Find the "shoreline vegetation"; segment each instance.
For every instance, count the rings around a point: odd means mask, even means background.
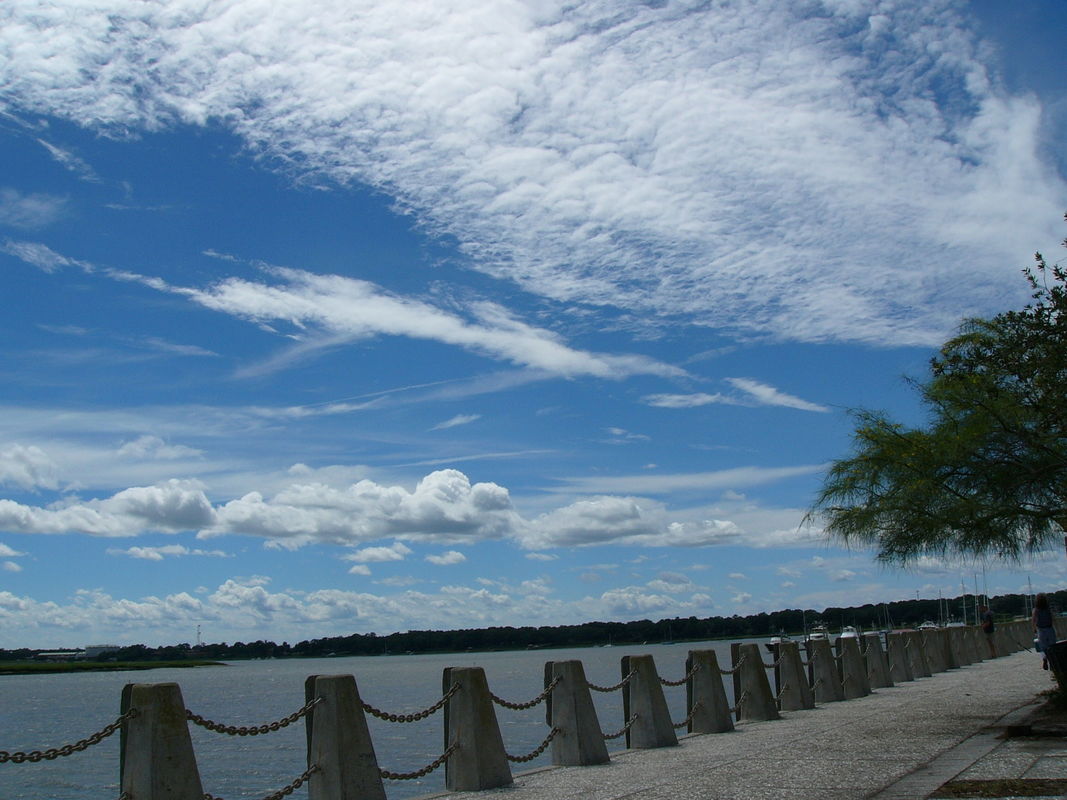
[[[227,666],[223,662],[202,660],[144,661],[86,661],[70,661],[50,662],[34,661],[0,662],[0,676],[7,675],[74,673],[102,671],[117,671],[144,670],[166,668],[186,668],[212,666]]]
[[[119,670],[216,665],[224,661],[275,659],[458,653],[615,646],[633,646],[774,636],[782,633],[797,636],[819,623],[835,631],[847,625],[866,631],[893,628],[913,628],[927,620],[941,623],[976,620],[976,598],[972,593],[951,598],[905,600],[847,608],[793,609],[742,616],[695,617],[619,622],[596,621],[573,625],[512,627],[508,626],[454,630],[412,630],[381,635],[372,632],[304,640],[293,645],[268,641],[170,645],[152,648],[140,643],[100,653],[92,662],[75,657],[72,651],[68,659],[49,658],[55,651],[25,648],[10,650],[0,649],[0,674],[65,673],[96,670]],[[989,598],[988,605],[1000,621],[1029,616],[1029,596],[1020,593]],[[1067,610],[1067,590],[1047,593],[1051,604],[1058,610]]]

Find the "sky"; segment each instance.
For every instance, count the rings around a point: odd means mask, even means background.
[[[4,0],[0,23],[0,648],[254,640],[295,641],[353,633],[743,614],[960,594],[1052,590],[1067,586],[1067,562],[1058,548],[1019,565],[922,559],[907,570],[877,565],[870,551],[842,549],[804,519],[831,460],[849,454],[852,409],[879,409],[910,425],[924,420],[909,378],[923,379],[929,358],[964,318],[1021,307],[1035,249],[1058,261],[1067,201],[1067,5],[1060,0],[589,2],[269,2],[265,0]]]

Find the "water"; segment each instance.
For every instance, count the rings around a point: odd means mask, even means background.
[[[354,674],[362,700],[384,711],[399,714],[415,713],[435,703],[442,695],[442,669],[451,666],[482,666],[493,694],[512,702],[526,702],[542,692],[545,661],[581,659],[589,682],[608,687],[621,678],[620,657],[652,653],[662,678],[678,681],[683,675],[688,650],[715,649],[722,667],[729,665],[729,642],[710,642],[645,646],[434,655],[418,655],[236,662],[225,667],[0,677],[0,749],[11,752],[41,750],[75,742],[103,728],[119,715],[120,693],[126,682],[179,683],[187,709],[226,725],[251,726],[279,720],[303,706],[305,677],[315,674]],[[232,737],[189,726],[205,792],[229,800],[258,800],[288,784],[306,768],[306,735],[303,720],[272,734],[250,737]],[[119,795],[119,733],[88,750],[48,762],[0,765],[0,800],[112,800]],[[444,749],[443,716],[440,712],[424,720],[406,725],[367,718],[380,768],[395,772],[414,772],[434,760]],[[534,750],[548,733],[544,704],[522,712],[495,707],[506,751],[521,756]],[[443,767],[418,781],[385,781],[389,800],[400,800],[444,789]],[[604,733],[614,733],[624,725],[621,691],[592,694]],[[664,688],[673,719],[679,723],[685,716],[685,686]],[[551,763],[548,752],[529,763],[512,765],[513,773]],[[624,738],[607,742],[609,751],[624,748]],[[731,681],[726,680],[727,695],[732,698]],[[306,797],[306,787],[291,796]]]

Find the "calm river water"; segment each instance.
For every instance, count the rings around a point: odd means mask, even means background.
[[[622,655],[653,654],[661,678],[678,681],[683,675],[688,650],[715,649],[722,667],[730,665],[728,641],[661,645],[436,655],[418,655],[236,662],[225,667],[56,675],[0,676],[0,751],[42,750],[75,742],[103,728],[118,716],[121,688],[129,682],[178,682],[188,709],[223,724],[242,726],[260,725],[286,716],[304,705],[304,679],[311,674],[354,674],[363,701],[390,713],[412,713],[432,705],[442,694],[442,670],[449,666],[482,666],[492,692],[506,700],[523,703],[542,692],[545,661],[581,659],[590,683],[612,686],[619,681]],[[231,737],[190,726],[204,790],[226,800],[257,800],[287,785],[306,768],[305,726],[301,722],[265,736]],[[118,795],[118,733],[88,750],[49,762],[0,765],[0,800],[114,800]],[[444,750],[441,712],[412,724],[393,724],[367,717],[380,768],[395,772],[414,772],[433,760]],[[547,734],[544,705],[518,712],[496,707],[506,751],[517,756],[531,752]],[[416,781],[386,781],[389,800],[399,800],[444,789],[444,768]],[[621,692],[592,693],[604,733],[615,733],[623,724]],[[664,687],[674,720],[685,718],[685,687]],[[529,764],[513,765],[513,773],[551,763],[547,753]],[[609,742],[609,750],[623,748],[624,738]],[[306,787],[292,795],[306,798]],[[731,681],[726,680],[727,692],[732,701]]]

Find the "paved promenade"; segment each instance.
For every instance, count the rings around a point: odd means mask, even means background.
[[[685,737],[677,747],[614,754],[610,764],[590,767],[549,768],[517,775],[513,787],[476,793],[448,793],[449,800],[486,800],[504,794],[510,800],[737,800],[787,799],[848,800],[871,797],[880,800],[918,800],[957,776],[1023,777],[1041,759],[1044,771],[1067,779],[1067,739],[1059,739],[1028,762],[1009,741],[997,737],[1004,725],[1019,721],[1036,708],[1035,696],[1052,685],[1038,655],[1026,651],[882,689],[865,698],[821,705],[812,710],[786,713],[780,721],[741,724],[731,733]]]

